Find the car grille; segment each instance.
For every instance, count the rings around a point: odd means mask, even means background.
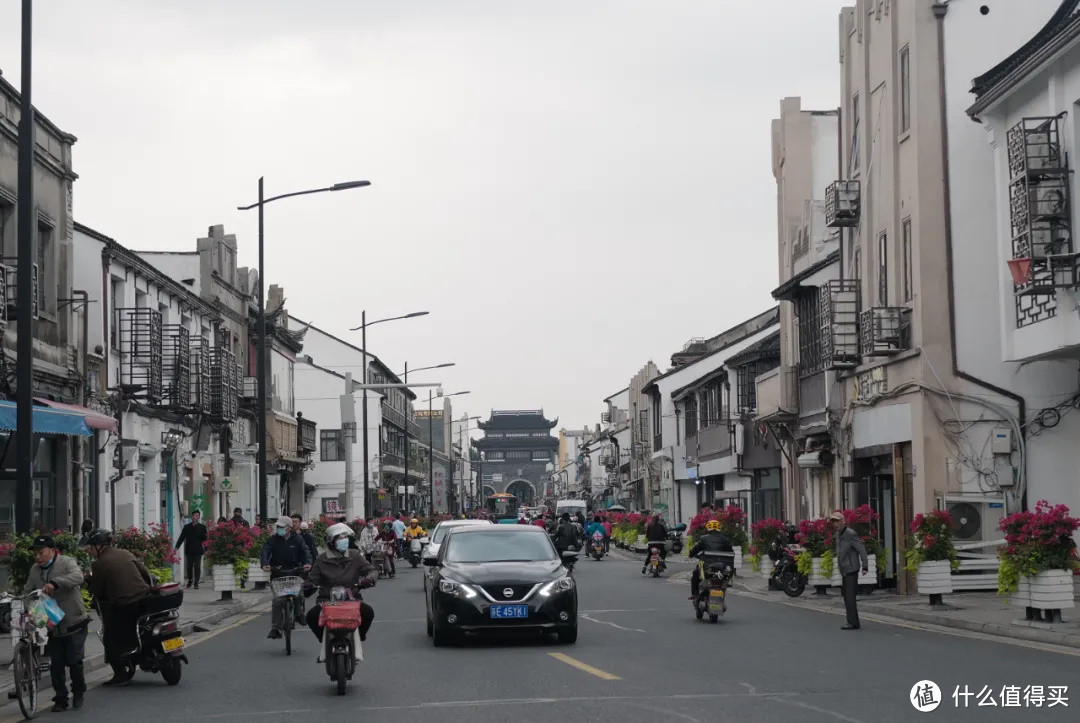
[[[503,585],[493,584],[482,586],[485,592],[493,599],[499,602],[521,600],[535,586],[532,584],[517,584]],[[504,593],[506,589],[510,589],[514,592],[512,597],[506,597]]]

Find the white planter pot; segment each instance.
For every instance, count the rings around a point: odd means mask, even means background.
[[[736,576],[743,574],[744,568],[742,548],[735,548],[734,553],[734,567]]]
[[[808,584],[813,587],[822,586],[839,586],[842,582],[834,560],[832,575],[829,579],[824,577],[820,574],[821,558],[816,557],[812,559],[812,569]]]
[[[1059,569],[1042,571],[1032,578],[1028,578],[1030,599],[1030,606],[1039,609],[1060,609],[1071,608],[1075,606],[1071,571]]]
[[[1073,593],[1074,601],[1080,601],[1080,575],[1073,574]]]
[[[259,559],[250,559],[247,575],[248,581],[253,583],[264,582],[268,582],[270,579],[270,573],[266,571],[262,570]]]
[[[952,587],[951,564],[949,560],[927,561],[919,563],[917,570],[917,585],[918,593],[922,595],[931,595],[952,593]]]
[[[859,586],[876,586],[878,582],[877,577],[876,556],[873,554],[869,554],[867,572],[863,574],[860,569],[858,580]]]
[[[1021,577],[1018,582],[1018,590],[1009,596],[1010,602],[1013,606],[1025,608],[1031,606],[1030,578]]]
[[[213,582],[215,591],[233,591],[237,589],[236,577],[232,565],[212,565],[212,572]]]

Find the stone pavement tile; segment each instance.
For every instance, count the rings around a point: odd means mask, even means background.
[[[246,611],[270,599],[269,591],[242,590],[234,592],[232,601],[220,601],[221,593],[213,590],[211,585],[205,585],[198,590],[186,589],[183,603],[180,609],[180,626],[183,634],[190,634],[194,625],[213,625],[229,617]],[[101,626],[98,617],[94,612],[86,643],[84,657],[86,673],[104,666],[104,654],[100,636]],[[13,647],[10,635],[0,637],[0,669],[0,694],[6,695],[13,683],[11,662],[13,658]],[[42,677],[42,686],[48,688],[48,675]],[[8,702],[0,697],[0,705]]]

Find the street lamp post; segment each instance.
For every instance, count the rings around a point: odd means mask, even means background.
[[[429,393],[429,480],[430,490],[429,494],[430,502],[430,514],[435,515],[435,504],[434,477],[433,472],[434,464],[433,415],[433,400],[436,395],[433,389]],[[467,390],[453,393],[446,395],[437,395],[447,397],[465,395],[471,392]]]
[[[467,426],[469,422],[481,419],[478,415],[471,417],[464,415],[461,420],[458,420],[461,425],[459,428],[459,446],[461,449],[460,495],[455,487],[454,495],[455,505],[456,509],[451,512],[455,514],[464,512],[465,496],[465,462],[467,451],[463,443],[463,437],[466,432],[475,428]],[[470,476],[471,474],[471,459],[470,461]]]
[[[410,444],[409,446],[408,404],[406,404],[405,420],[404,425],[405,429],[404,480],[404,507],[407,514],[408,512],[408,495],[409,479],[408,477]],[[414,369],[414,373],[434,369],[445,368],[455,366],[455,363],[445,363]],[[407,389],[408,383],[408,376],[409,370],[407,361],[405,364],[402,376]]]
[[[369,186],[370,182],[365,180],[344,182],[321,188],[288,193],[268,198],[264,198],[264,178],[260,177],[258,183],[258,201],[254,204],[236,207],[240,210],[258,209],[258,264],[257,365],[258,463],[258,497],[259,513],[264,521],[268,519],[267,502],[267,469],[266,454],[267,450],[266,367],[267,360],[265,303],[264,288],[264,206],[271,202],[295,196],[338,191]]]
[[[373,506],[370,488],[369,459],[367,389],[363,389],[362,423],[363,433],[362,452],[364,457],[363,466],[364,490],[364,514],[368,517]],[[366,331],[367,327],[380,323],[423,316],[431,313],[427,311],[414,312],[400,316],[381,319],[368,323],[366,319],[366,310],[361,312],[362,320],[360,326],[350,330],[352,331],[361,330],[361,348],[364,384],[368,384],[368,365],[366,351]]]

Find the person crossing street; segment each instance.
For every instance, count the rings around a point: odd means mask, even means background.
[[[187,588],[199,589],[204,548],[208,533],[206,526],[201,521],[201,513],[198,509],[192,512],[190,523],[185,524],[176,542],[176,549],[184,548],[185,570],[185,582]]]

